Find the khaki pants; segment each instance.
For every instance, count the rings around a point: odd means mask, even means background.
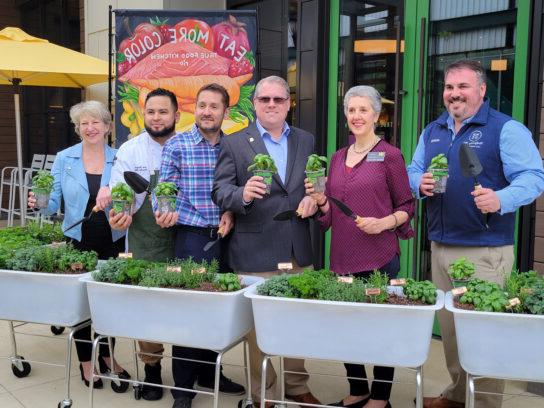
[[[159,343],[148,342],[144,341],[138,341],[140,352],[138,355],[143,363],[149,365],[155,365],[161,361],[162,356],[154,356],[146,354],[141,353],[162,354],[164,351],[163,345]]]
[[[284,358],[284,370],[298,372],[302,374],[285,373],[285,390],[286,394],[291,396],[304,394],[310,392],[307,385],[308,377],[304,364],[304,360],[300,359]],[[252,395],[255,401],[260,401],[262,372],[261,372],[264,353],[257,347],[256,334],[254,328],[246,337],[248,344],[252,383]],[[267,367],[266,390],[266,399],[277,399],[279,395],[276,390],[277,376],[274,368],[270,361]],[[241,274],[268,278],[285,272],[277,269],[276,271],[254,273],[238,272]],[[287,273],[299,273],[308,268],[313,266],[301,267],[292,259],[293,269]]]
[[[431,255],[432,280],[438,288],[447,292],[453,288],[447,272],[450,264],[457,259],[464,256],[476,266],[475,277],[495,282],[502,285],[506,276],[511,272],[514,260],[513,246],[489,247],[472,247],[444,245],[431,241]],[[443,345],[447,366],[452,382],[443,392],[442,396],[450,400],[458,402],[465,402],[466,392],[466,373],[462,368],[459,361],[453,314],[444,309],[438,313]],[[482,379],[475,382],[476,391],[482,391],[500,393],[504,392],[504,380]],[[500,408],[502,404],[502,396],[476,394],[475,403],[475,408]]]

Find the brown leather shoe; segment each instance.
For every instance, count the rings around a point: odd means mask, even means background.
[[[321,405],[321,402],[310,392],[306,393],[297,395],[286,395],[286,398],[290,399],[296,402],[301,403],[312,404]]]
[[[441,396],[437,397],[423,397],[423,408],[465,408],[465,404],[449,400]]]

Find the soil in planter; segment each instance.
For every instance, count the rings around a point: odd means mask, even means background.
[[[459,299],[457,298],[453,301],[455,308],[456,308],[464,310],[474,311],[475,309],[474,305],[470,303],[460,303]]]
[[[195,288],[187,288],[172,286],[161,286],[160,288],[172,289],[183,290],[197,291],[210,292],[214,292],[233,293],[231,292],[224,291],[214,285],[213,283],[209,282],[203,282],[201,285]],[[247,287],[248,286],[242,285],[241,289],[243,289]],[[131,285],[127,283],[126,285]]]
[[[386,299],[386,304],[398,305],[415,306],[432,306],[420,300],[413,300],[403,296],[399,296],[395,294],[389,294],[387,300]]]

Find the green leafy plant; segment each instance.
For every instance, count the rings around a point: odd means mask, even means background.
[[[157,197],[162,196],[176,196],[178,191],[178,189],[174,182],[161,182],[159,183],[158,183],[154,190],[154,192]]]
[[[221,290],[230,292],[239,290],[242,288],[238,274],[230,273],[217,274],[217,284],[221,289]]]
[[[415,281],[414,279],[408,278],[404,287],[403,290],[405,296],[412,300],[421,300],[428,304],[432,304],[436,303],[436,299],[437,289],[433,283],[429,281]]]
[[[448,269],[448,272],[452,280],[465,280],[470,278],[475,272],[475,267],[474,263],[470,262],[466,257],[460,257],[451,264]]]
[[[291,275],[288,280],[289,284],[299,295],[299,297],[308,299],[317,298],[320,290],[323,286],[332,276],[330,272],[326,270],[306,270],[301,274]]]
[[[472,279],[467,286],[467,292],[460,297],[459,302],[463,304],[472,304],[477,311],[498,312],[504,312],[509,304],[506,294],[498,284],[492,282],[488,282],[480,279]]]
[[[24,248],[19,249],[14,252],[11,258],[6,261],[6,267],[13,270],[43,272],[52,273],[72,273],[89,271],[94,270],[97,264],[97,254],[93,251],[79,251],[75,249],[69,244],[56,247],[43,246]]]
[[[380,289],[380,293],[376,295],[367,295],[367,301],[373,303],[385,303],[388,297],[387,284],[388,286],[389,279],[388,275],[377,270],[374,270],[367,279],[364,280],[365,282],[366,289]]]
[[[544,281],[542,279],[532,287],[525,298],[523,303],[525,307],[531,314],[540,315],[544,315]]]
[[[118,182],[111,190],[112,200],[127,201],[132,203],[134,199],[134,192],[126,183],[122,182]]]
[[[153,266],[153,262],[144,260],[130,259],[120,259],[122,258],[115,259],[111,258],[107,262],[100,266],[98,270],[92,273],[93,279],[103,282],[127,284],[138,284],[142,278],[145,271]]]
[[[311,154],[308,158],[306,166],[306,171],[318,171],[327,167],[327,157],[323,156],[320,156],[316,154]]]
[[[253,93],[256,85],[245,85],[240,88],[240,96],[237,104],[229,109],[229,118],[233,121],[237,123],[241,123],[247,118],[250,122],[254,120],[254,108],[251,101],[251,96]],[[245,55],[253,66],[254,64],[253,53],[249,53]]]
[[[32,188],[35,190],[41,190],[48,193],[52,192],[54,182],[54,178],[49,171],[45,170],[39,170],[36,175],[33,176],[32,181]]]
[[[442,152],[431,159],[431,162],[428,168],[428,170],[437,169],[448,169],[448,161],[446,156]]]
[[[259,154],[261,153],[255,155],[253,162],[247,169],[248,171],[263,170],[270,171],[277,174],[277,168],[275,164],[273,159],[267,154]]]
[[[257,293],[264,296],[281,297],[294,298],[298,297],[298,293],[289,283],[289,277],[292,275],[286,274],[281,274],[273,277],[267,280],[257,288]]]

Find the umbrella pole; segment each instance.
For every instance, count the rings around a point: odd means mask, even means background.
[[[19,93],[14,93],[15,111],[16,130],[17,152],[18,172],[19,190],[20,212],[21,226],[25,226],[25,217],[26,207],[24,199],[23,172],[22,155],[22,142],[21,127],[20,108],[20,104]]]

